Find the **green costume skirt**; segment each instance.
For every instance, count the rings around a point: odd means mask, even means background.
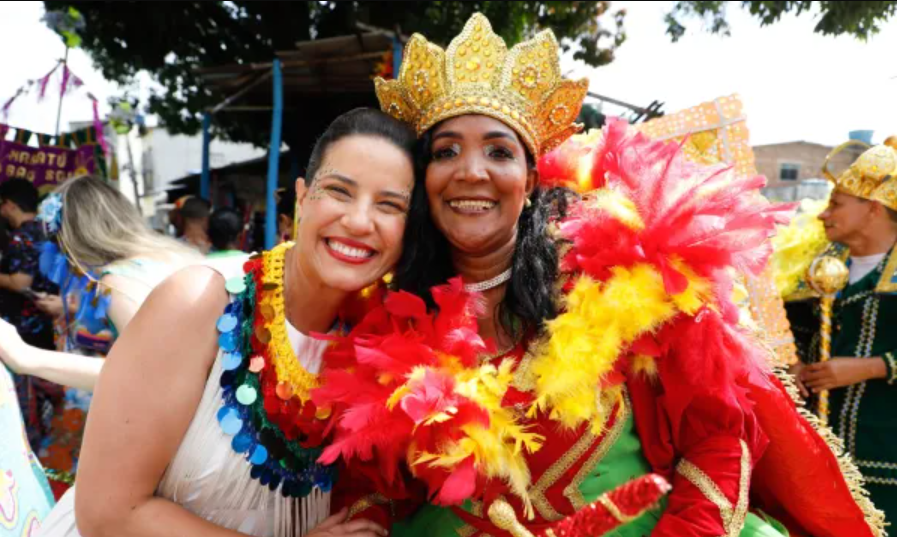
[[[642,453],[640,441],[634,429],[634,422],[630,415],[618,440],[580,486],[580,491],[587,502],[593,502],[602,494],[637,477],[650,473],[650,468]],[[465,526],[464,522],[448,508],[431,505],[425,505],[410,518],[393,525],[389,535],[396,537],[457,537],[458,531]],[[645,513],[637,519],[606,535],[610,537],[643,537],[651,534],[665,508],[665,500],[657,507]],[[773,519],[764,519],[752,513],[748,513],[740,536],[745,537],[788,537],[787,529]],[[472,507],[468,504],[463,507],[469,511]]]

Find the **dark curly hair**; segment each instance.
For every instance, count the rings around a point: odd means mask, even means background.
[[[543,189],[537,186],[530,196],[531,204],[523,209],[519,219],[515,250],[512,261],[512,275],[504,298],[498,307],[499,322],[507,333],[516,336],[533,329],[540,330],[545,321],[555,318],[558,314],[554,288],[558,275],[558,245],[548,232],[549,223],[566,215],[568,204],[576,195],[566,188]],[[404,237],[404,250],[395,270],[394,287],[425,298],[430,306],[434,307],[429,290],[434,286],[443,284],[456,275],[450,255],[450,245],[445,237],[436,227],[432,220],[425,186],[426,168],[430,160],[431,130],[419,140],[417,184],[412,196],[412,206]],[[531,169],[535,167],[535,160],[527,150],[527,164]]]

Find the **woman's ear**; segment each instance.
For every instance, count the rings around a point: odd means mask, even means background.
[[[308,193],[309,189],[306,185],[304,177],[298,177],[295,183],[296,202],[295,211],[295,217],[296,219],[300,218],[300,214],[301,208]]]
[[[293,222],[288,215],[284,214],[278,214],[278,229],[281,234],[285,233],[291,230]]]
[[[526,192],[528,198],[537,186],[539,182],[539,175],[538,168],[534,166],[528,170],[527,175]]]

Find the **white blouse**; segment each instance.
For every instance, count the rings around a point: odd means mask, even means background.
[[[330,515],[330,493],[316,488],[307,496],[299,499],[284,497],[279,489],[272,491],[250,476],[251,466],[245,455],[237,452],[231,447],[232,437],[225,434],[219,425],[216,415],[224,404],[220,380],[223,370],[220,350],[211,369],[200,403],[181,443],[156,490],[156,496],[167,499],[219,526],[257,537],[294,537],[304,535]],[[74,487],[65,494],[44,523],[39,536],[44,537],[80,537],[75,524]],[[327,343],[304,335],[287,322],[287,333],[295,354],[309,373],[318,373]],[[243,274],[242,266],[247,259],[243,256],[212,261],[207,264],[228,279]]]

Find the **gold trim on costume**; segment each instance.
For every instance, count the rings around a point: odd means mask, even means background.
[[[886,462],[857,460],[856,462],[858,466],[863,467],[879,469],[893,470],[897,470],[897,463]]]
[[[872,534],[876,537],[885,537],[885,517],[883,512],[876,508],[869,498],[869,494],[864,485],[867,481],[873,484],[874,480],[866,479],[860,472],[854,461],[845,453],[843,443],[832,431],[828,426],[822,425],[818,417],[810,412],[804,407],[798,390],[791,375],[785,369],[776,368],[772,370],[776,377],[783,385],[787,393],[794,403],[799,414],[810,423],[810,424],[823,439],[836,458],[842,474],[854,500],[864,515],[865,520]]]
[[[681,459],[676,468],[677,472],[698,488],[701,493],[719,509],[726,537],[737,537],[743,528],[748,508],[749,487],[751,470],[751,459],[749,449],[744,441],[740,440],[741,451],[739,487],[737,503],[734,507],[711,478],[695,465],[685,459]]]
[[[885,478],[874,476],[866,476],[865,479],[868,483],[879,485],[892,486],[897,486],[897,479],[893,478]]]
[[[553,463],[542,475],[537,482],[528,492],[534,506],[541,517],[552,522],[561,520],[565,517],[556,511],[545,496],[545,492],[552,486],[572,467],[575,462],[581,458],[599,438],[588,429],[567,452]]]
[[[638,517],[628,516],[622,513],[619,508],[611,499],[607,494],[602,494],[597,500],[600,504],[606,508],[616,520],[622,524],[626,524],[636,519]]]
[[[350,508],[347,516],[347,520],[352,520],[355,516],[368,509],[376,505],[385,505],[389,500],[380,493],[375,493],[363,497],[356,501]]]
[[[588,504],[579,488],[587,477],[607,454],[614,444],[618,441],[630,418],[631,404],[624,385],[619,401],[620,405],[617,418],[612,427],[604,436],[600,444],[579,470],[570,483],[564,490],[564,494],[577,511],[585,508]]]
[[[619,405],[617,418],[610,430],[604,430],[607,420],[601,425],[602,435],[596,435],[588,428],[571,448],[552,464],[540,477],[536,484],[528,490],[528,494],[540,516],[548,521],[554,522],[565,518],[550,503],[544,493],[559,481],[577,461],[585,455],[596,442],[600,442],[589,458],[575,475],[563,492],[564,496],[570,501],[575,510],[583,509],[587,504],[579,488],[582,483],[604,457],[620,436],[629,418],[629,400],[623,387],[621,396],[615,396],[614,405]],[[607,405],[612,409],[612,405]]]
[[[546,343],[546,338],[542,337],[530,344],[514,371],[513,378],[511,385],[518,390],[522,392],[533,392],[536,387],[536,380],[530,368],[536,353]]]
[[[883,359],[887,361],[889,373],[889,378],[886,380],[889,385],[893,385],[896,380],[897,382],[897,360],[892,352],[885,352],[883,355]]]
[[[897,275],[897,246],[894,246],[891,250],[887,264],[886,264],[879,281],[874,292],[881,293],[892,293],[897,292],[897,282],[893,281]]]
[[[483,502],[475,500],[471,500],[471,514],[477,517],[483,518],[485,513],[484,506]]]

